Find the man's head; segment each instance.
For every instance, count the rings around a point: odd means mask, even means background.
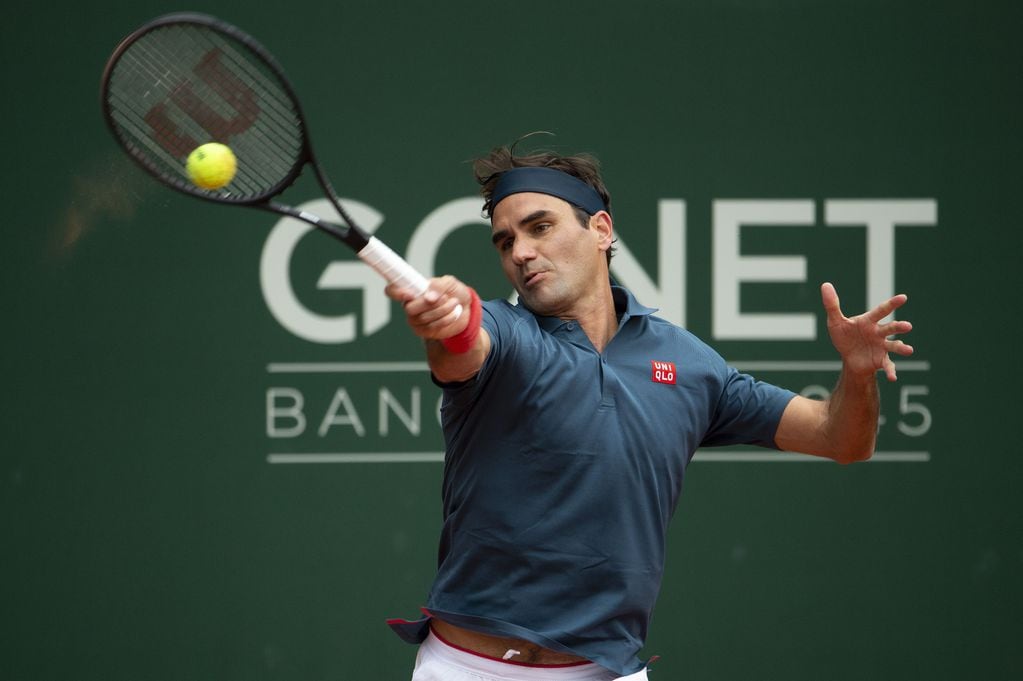
[[[505,172],[517,168],[546,168],[559,171],[588,185],[599,198],[603,205],[603,209],[610,213],[611,207],[611,198],[601,176],[598,158],[586,153],[566,156],[546,151],[523,155],[515,155],[514,145],[494,148],[488,155],[476,159],[474,163],[474,173],[477,181],[481,186],[481,193],[484,199],[483,213],[486,217],[492,218],[495,205],[494,192]],[[588,219],[595,211],[573,204],[579,223],[585,228]],[[608,264],[613,254],[613,249],[609,249],[607,253]]]
[[[501,147],[476,161],[474,168],[485,202],[484,211],[492,221],[492,239],[501,259],[502,268],[528,307],[538,313],[550,316],[573,317],[607,286],[613,236],[609,195],[601,179],[597,160],[589,155],[562,156],[547,152],[516,157],[512,148]]]

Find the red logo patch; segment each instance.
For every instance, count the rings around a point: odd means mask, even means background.
[[[671,362],[651,361],[652,369],[652,381],[665,384],[676,384],[676,366]]]

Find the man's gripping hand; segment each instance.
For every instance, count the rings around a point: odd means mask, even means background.
[[[427,360],[433,374],[441,382],[456,382],[468,380],[479,371],[491,348],[489,335],[481,327],[482,308],[479,298],[473,289],[452,276],[443,276],[430,280],[428,290],[421,295],[390,285],[386,289],[387,296],[403,304],[409,326],[415,334],[426,341]]]
[[[402,303],[405,311],[408,325],[417,336],[426,340],[442,340],[456,335],[464,331],[469,321],[469,312],[472,294],[470,287],[449,275],[431,279],[427,290],[420,296],[411,290],[391,284],[386,287],[385,292],[390,298]]]

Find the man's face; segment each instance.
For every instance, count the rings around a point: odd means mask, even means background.
[[[564,200],[544,194],[525,192],[511,195],[501,201],[492,213],[492,241],[499,254],[504,272],[528,308],[539,315],[566,318],[576,318],[589,297],[606,285],[608,276],[605,253],[611,242],[610,216],[603,212],[591,217],[585,227],[581,225],[572,206]]]

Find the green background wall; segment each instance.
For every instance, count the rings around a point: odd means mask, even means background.
[[[422,369],[390,364],[423,360],[397,309],[374,308],[387,323],[346,343],[312,343],[282,326],[268,308],[260,283],[260,261],[273,216],[196,202],[156,185],[121,156],[99,115],[98,84],[104,61],[123,35],[157,14],[186,8],[214,13],[254,33],[280,58],[301,94],[320,156],[342,195],[380,211],[382,237],[402,253],[432,211],[475,193],[466,160],[533,129],[556,132],[544,145],[599,154],[615,199],[616,229],[637,267],[659,281],[658,202],[685,201],[685,246],[662,256],[684,285],[666,296],[685,308],[687,325],[730,359],[795,390],[833,384],[833,358],[819,309],[818,282],[835,281],[847,312],[860,312],[868,303],[866,229],[829,227],[828,200],[922,200],[937,206],[932,226],[895,228],[893,285],[908,294],[916,354],[895,385],[884,385],[879,460],[850,467],[785,458],[753,460],[741,450],[697,455],[671,533],[667,575],[645,654],[661,654],[656,679],[1019,679],[1023,548],[1016,339],[1020,331],[1021,9],[1012,2],[729,0],[718,2],[214,2],[182,7],[147,1],[89,5],[60,1],[10,8],[2,27],[5,215],[2,252],[2,433],[0,455],[0,679],[193,680],[407,678],[415,652],[386,629],[385,617],[416,615],[432,576],[440,517],[440,463],[297,463],[279,454],[437,454],[442,447],[434,414],[437,394]],[[741,285],[742,312],[816,315],[816,340],[724,339],[714,333],[714,205],[745,199],[809,201],[810,224],[742,228],[741,254],[805,257],[805,281]],[[327,317],[364,314],[360,291],[316,287],[324,268],[352,257],[329,238],[311,234],[291,259],[290,281],[303,306]],[[440,243],[434,270],[464,276],[487,297],[507,296],[483,227],[468,224]],[[302,395],[306,428],[294,437],[270,437],[267,395]],[[319,429],[339,392],[349,398],[348,422]],[[294,203],[317,198],[307,182],[288,196]],[[391,394],[414,428],[379,400]],[[282,417],[270,423],[279,434],[298,423]]]

